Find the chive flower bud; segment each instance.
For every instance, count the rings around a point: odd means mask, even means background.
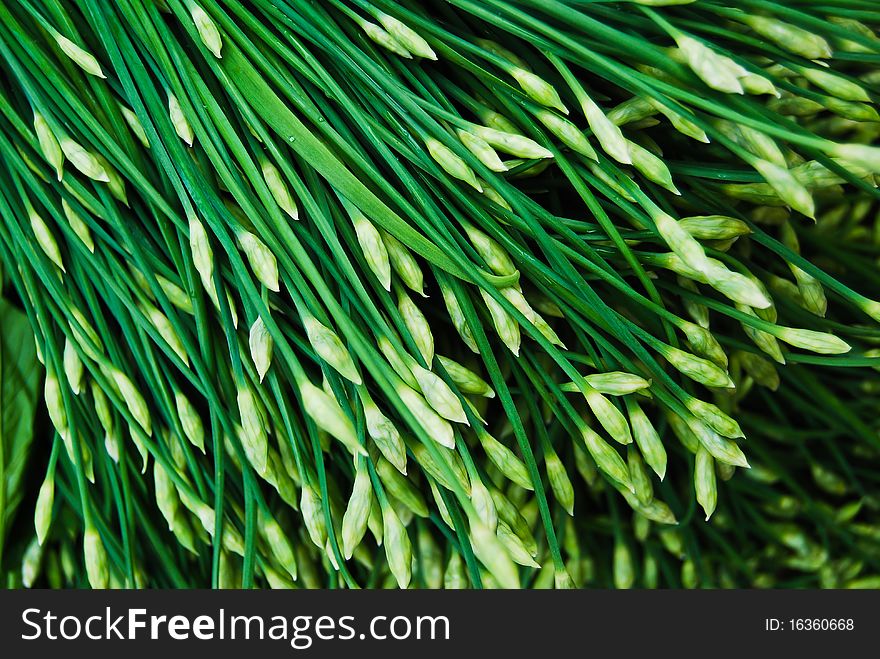
[[[734,438],[745,437],[738,423],[715,405],[698,399],[694,397],[689,397],[685,403],[688,410],[696,417],[706,424],[716,432],[725,437]]]
[[[591,130],[606,153],[622,164],[632,164],[627,142],[619,128],[606,116],[601,109],[582,89],[578,88],[576,94]]]
[[[399,587],[403,589],[408,587],[411,577],[412,552],[409,537],[398,516],[390,505],[382,505],[382,517],[384,529],[384,545],[389,567],[396,580]]]
[[[742,323],[742,327],[745,333],[754,344],[780,364],[785,364],[785,360],[776,337],[762,330],[757,329],[746,323]],[[751,308],[741,305],[737,305],[738,310],[749,315],[757,317],[757,315]]]
[[[181,391],[174,391],[175,406],[183,431],[184,435],[189,442],[200,450],[205,454],[205,430],[200,416],[187,397]]]
[[[377,345],[396,374],[411,388],[418,389],[418,384],[412,374],[406,362],[387,337],[382,336],[377,339]]]
[[[747,224],[741,220],[727,216],[718,215],[696,216],[679,219],[679,225],[685,229],[690,235],[697,239],[720,240],[725,240],[749,234],[751,230]]]
[[[791,345],[820,354],[842,354],[851,351],[850,345],[835,335],[828,333],[796,328],[775,326],[770,332],[774,336],[780,340]]]
[[[290,540],[275,519],[267,515],[263,521],[261,531],[264,536],[272,554],[278,563],[288,574],[293,580],[297,580],[297,564],[294,550]]]
[[[161,311],[151,304],[144,302],[140,302],[138,306],[147,319],[154,328],[171,349],[185,364],[189,365],[189,358],[183,343],[173,324]]]
[[[455,441],[453,429],[449,422],[437,413],[425,400],[421,395],[405,384],[401,382],[394,388],[407,409],[412,414],[427,436],[434,441],[441,445],[451,449],[455,449]]]
[[[737,15],[737,20],[749,26],[753,31],[782,48],[811,60],[827,58],[832,56],[831,47],[825,39],[809,31],[774,18],[741,13]]]
[[[739,78],[746,73],[745,69],[726,56],[721,55],[708,47],[705,43],[679,32],[673,36],[688,65],[709,87],[725,93],[744,94]]]
[[[567,146],[576,152],[592,160],[598,160],[597,154],[582,131],[572,122],[559,116],[550,110],[536,110],[535,116],[548,130]]]
[[[714,460],[709,452],[701,445],[696,454],[694,472],[694,483],[697,500],[705,512],[707,522],[715,510],[717,502],[717,489]]]
[[[519,576],[516,567],[495,533],[480,520],[474,516],[469,520],[470,530],[470,537],[475,555],[486,567],[501,588],[510,589],[520,589]]]
[[[175,486],[169,475],[159,461],[154,461],[153,470],[156,503],[159,510],[168,525],[169,530],[173,532],[178,525],[180,519],[178,515],[180,499]]]
[[[479,350],[474,339],[472,332],[465,318],[463,310],[453,290],[447,284],[440,282],[440,288],[443,299],[452,323],[460,337],[467,347],[473,352],[478,354]]]
[[[260,382],[262,383],[271,365],[273,354],[273,349],[274,343],[272,338],[267,329],[262,317],[258,316],[256,320],[252,325],[249,332],[249,350],[256,369]]]
[[[381,235],[392,267],[401,279],[406,287],[424,297],[424,287],[423,274],[417,262],[408,249],[402,243],[389,233],[382,231]]]
[[[176,96],[169,92],[168,97],[168,106],[169,116],[176,133],[190,147],[193,145],[194,135],[192,127],[188,121]]]
[[[473,134],[493,147],[506,153],[520,158],[531,159],[545,159],[554,157],[552,152],[531,139],[516,132],[510,132],[484,126],[474,125],[468,130]],[[517,130],[512,125],[511,130]]]
[[[82,48],[66,37],[57,32],[53,31],[52,35],[62,52],[84,71],[89,74],[101,78],[106,78],[98,61],[91,53]]]
[[[663,161],[647,149],[629,140],[628,145],[628,150],[634,167],[647,178],[677,195],[681,195],[674,183],[669,169]]]
[[[407,474],[406,463],[407,458],[405,446],[399,432],[393,422],[384,415],[364,388],[360,388],[359,392],[363,407],[367,433],[379,449],[383,456],[403,474]]]
[[[568,110],[563,103],[555,87],[537,75],[525,69],[515,66],[508,67],[507,73],[515,79],[523,91],[531,98],[538,103],[545,106],[557,109],[564,114],[568,114]]]
[[[722,368],[727,368],[728,364],[728,359],[726,354],[714,335],[708,330],[696,324],[684,321],[677,325],[686,335],[689,347],[696,353],[701,356],[710,360]]]
[[[742,351],[737,353],[737,357],[743,368],[754,381],[774,391],[779,387],[780,379],[778,372],[771,362],[754,353]]]
[[[409,367],[418,384],[421,391],[430,406],[442,417],[448,420],[470,425],[460,400],[446,382],[436,374],[422,367],[413,360]]]
[[[289,216],[294,220],[299,219],[297,206],[283,178],[281,173],[275,165],[266,158],[261,158],[260,161],[261,172],[265,183],[277,205]]]
[[[74,319],[69,324],[71,331],[71,335],[87,356],[97,361],[100,361],[100,355],[95,350],[102,351],[103,349],[100,339],[94,329],[79,309],[75,307],[71,307],[70,312]]]
[[[574,501],[574,493],[573,486],[566,470],[558,456],[552,448],[548,447],[545,451],[545,466],[550,486],[557,500],[563,508],[569,515],[573,515]]]
[[[276,258],[269,248],[253,233],[246,231],[241,231],[236,235],[239,245],[247,257],[251,268],[259,281],[271,291],[280,292],[278,267]]]
[[[109,401],[106,396],[103,390],[96,381],[91,381],[90,387],[94,403],[94,407],[96,415],[105,433],[105,447],[109,447],[108,452],[114,461],[118,463],[118,439],[115,429],[114,420]]]
[[[673,252],[679,256],[686,265],[693,269],[704,273],[709,270],[709,264],[704,249],[690,233],[673,217],[658,209],[652,215],[657,231]]]
[[[306,529],[311,540],[319,548],[322,550],[327,540],[327,530],[321,497],[317,491],[309,484],[304,484],[301,492],[300,509]]]
[[[471,370],[451,359],[437,354],[437,358],[443,368],[449,375],[461,393],[483,396],[489,398],[494,398],[495,392],[488,383]]]
[[[516,320],[491,296],[486,291],[481,288],[480,293],[483,300],[486,305],[496,331],[504,344],[508,347],[515,356],[518,356],[520,346],[521,338],[519,326]]]
[[[83,219],[74,211],[64,198],[62,198],[62,209],[66,218],[72,229],[77,236],[90,252],[94,254],[95,248],[95,244],[90,229]]]
[[[534,310],[525,298],[519,287],[506,287],[500,291],[505,298],[539,331],[546,340],[555,345],[565,349],[565,345],[544,318]]]
[[[398,55],[407,59],[412,59],[411,53],[406,49],[402,43],[395,38],[379,25],[365,20],[359,22],[360,27],[371,40],[378,45]]]
[[[503,249],[500,244],[487,234],[466,223],[463,227],[474,248],[481,257],[485,261],[492,271],[499,275],[511,275],[517,272],[516,267],[506,250]]]
[[[401,292],[398,298],[398,307],[402,318],[419,351],[429,368],[433,362],[434,350],[434,340],[429,323],[424,315],[407,294]]]
[[[586,448],[595,461],[598,467],[610,477],[632,492],[634,492],[634,488],[631,482],[628,468],[618,452],[587,425],[583,424],[581,428],[582,435]]]
[[[84,560],[89,583],[92,589],[107,589],[109,581],[109,571],[106,550],[95,527],[89,522],[86,526],[83,539]]]
[[[489,169],[496,172],[502,172],[507,171],[507,167],[492,147],[483,139],[472,133],[462,129],[457,129],[456,133],[463,145],[478,159]]]
[[[62,180],[63,172],[64,154],[58,141],[45,119],[39,112],[34,112],[34,117],[33,124],[40,148],[43,155],[47,162],[55,169],[58,181]]]
[[[216,58],[221,58],[222,40],[218,29],[214,21],[200,6],[193,4],[190,9],[190,13],[201,40],[205,46],[209,49]]]
[[[799,67],[798,71],[810,82],[838,98],[845,101],[862,102],[871,102],[871,98],[862,86],[828,71],[823,68]]]
[[[42,546],[48,534],[51,525],[54,502],[54,472],[47,474],[39,490],[38,496],[35,507],[34,523],[38,544]]]
[[[731,388],[735,386],[727,372],[712,362],[671,346],[664,345],[657,350],[670,364],[680,372],[695,381],[710,387]]]
[[[366,450],[358,441],[354,427],[350,419],[345,413],[337,400],[307,380],[304,380],[299,386],[300,394],[305,411],[309,415],[319,428],[325,431],[338,440],[354,455],[366,455]]]
[[[601,425],[615,441],[625,445],[632,442],[632,436],[625,417],[612,402],[596,390],[584,383],[582,389],[589,407]]]
[[[538,568],[542,567],[534,559],[534,558],[528,551],[523,542],[506,523],[502,521],[498,521],[495,529],[498,539],[506,552],[514,562],[525,567]]]
[[[361,384],[361,378],[349,352],[336,333],[318,321],[314,316],[304,312],[302,320],[308,338],[317,355],[347,379],[357,384]]]
[[[352,212],[352,219],[357,239],[368,267],[387,291],[391,291],[391,264],[388,251],[379,231],[360,211]],[[422,272],[416,267],[420,277]],[[418,288],[421,292],[421,284]]]
[[[815,207],[813,199],[809,192],[792,174],[789,170],[765,160],[756,159],[752,164],[779,196],[785,202],[795,210],[815,220]]]
[[[426,40],[411,28],[399,20],[383,12],[377,11],[377,18],[386,31],[393,39],[404,47],[408,52],[420,57],[431,60],[437,60],[437,56]]]
[[[664,479],[667,465],[667,454],[663,444],[653,425],[636,401],[628,401],[627,407],[634,440],[646,462],[662,481]]]
[[[496,531],[499,522],[498,515],[493,499],[489,490],[483,482],[478,478],[472,478],[471,485],[471,501],[480,520],[492,531]]]
[[[191,217],[189,221],[189,242],[194,265],[206,290],[213,293],[213,297],[216,301],[216,291],[213,280],[214,258],[207,232],[203,224],[196,217]]]
[[[341,534],[343,555],[346,559],[350,559],[355,549],[360,543],[366,532],[372,501],[372,486],[365,459],[357,459],[356,464],[354,482],[351,496],[343,517]]]
[[[827,150],[828,154],[865,169],[873,173],[880,173],[880,147],[861,144],[835,144],[833,142]]]
[[[497,467],[500,472],[514,483],[527,490],[535,489],[525,466],[515,453],[483,429],[478,427],[476,431],[478,439],[489,460]]]
[[[584,377],[590,387],[603,394],[621,396],[641,391],[650,387],[651,382],[637,375],[619,371],[591,374]],[[576,384],[572,383],[573,387],[569,388],[565,385],[561,388],[565,391],[579,391]]]
[[[473,171],[467,163],[444,144],[438,140],[432,137],[426,137],[425,143],[429,153],[434,160],[449,174],[454,177],[467,183],[479,192],[483,192],[479,184]]]
[[[147,137],[145,130],[136,113],[125,105],[119,104],[119,107],[124,120],[129,127],[136,138],[145,148],[150,148],[150,144]]]
[[[69,385],[74,394],[77,395],[81,392],[84,382],[84,367],[72,341],[66,337],[63,352],[63,369]]]
[[[632,446],[630,446],[627,452],[627,465],[630,476],[635,492],[636,497],[641,505],[649,505],[653,499],[653,488],[649,474],[642,456],[639,451]]]
[[[111,380],[132,416],[148,436],[152,434],[151,418],[148,406],[146,402],[129,377],[124,373],[113,366],[109,366],[104,369],[106,374]]]
[[[100,182],[109,182],[109,175],[101,165],[98,159],[81,145],[68,137],[63,137],[60,141],[60,146],[65,156],[77,170],[87,177]]]
[[[621,590],[631,588],[635,581],[635,572],[632,555],[626,543],[621,538],[617,538],[614,544],[613,555],[612,575],[615,588]]]
[[[736,442],[713,431],[708,425],[693,417],[684,418],[686,426],[698,441],[700,446],[704,447],[714,458],[726,464],[746,468],[750,467],[744,455]],[[696,448],[692,451],[696,454]]]

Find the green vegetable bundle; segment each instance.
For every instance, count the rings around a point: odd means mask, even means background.
[[[237,0],[139,0],[64,2],[17,0],[0,5],[0,256],[7,292],[25,311],[1,353],[44,364],[43,403],[55,431],[14,443],[3,423],[0,468],[6,501],[21,501],[27,480],[42,481],[35,503],[35,535],[25,543],[23,581],[62,585],[187,587],[474,587],[872,585],[880,562],[876,491],[880,474],[876,369],[880,368],[880,231],[874,175],[879,175],[880,13],[870,0],[814,2],[645,0],[634,2],[455,0],[444,2]],[[36,363],[19,371],[24,427],[36,413]]]

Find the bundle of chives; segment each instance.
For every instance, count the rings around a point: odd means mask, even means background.
[[[871,206],[879,169],[875,12],[854,0],[861,21],[755,0],[736,11],[714,2],[651,9],[657,2],[625,4],[454,0],[448,3],[191,1],[38,4],[22,0],[0,7],[0,49],[8,79],[0,106],[0,258],[7,281],[27,313],[45,371],[45,402],[57,434],[37,509],[37,544],[56,554],[68,583],[176,586],[567,586],[588,583],[579,552],[581,496],[607,498],[614,585],[630,585],[632,558],[621,506],[632,507],[639,529],[691,520],[694,501],[710,521],[728,480],[738,484],[754,460],[740,422],[762,406],[747,390],[799,362],[870,374],[880,312],[874,276],[848,281],[868,256],[850,259],[851,242],[825,241],[845,198]]]

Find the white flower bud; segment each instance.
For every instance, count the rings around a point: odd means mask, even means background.
[[[276,258],[269,248],[255,235],[247,231],[240,231],[237,236],[239,244],[247,258],[251,268],[259,281],[270,290],[276,292],[280,291],[278,267]]]
[[[386,246],[379,231],[361,212],[352,213],[352,219],[358,242],[368,266],[380,283],[387,291],[391,291],[391,264]]]
[[[378,25],[368,21],[364,20],[360,22],[360,27],[371,40],[378,45],[398,55],[407,59],[412,59],[411,53],[396,39],[384,29]]]
[[[437,60],[437,55],[424,38],[404,23],[397,19],[389,15],[382,12],[378,12],[377,18],[388,34],[408,51],[416,56],[431,60]]]
[[[110,177],[97,158],[78,143],[68,137],[63,137],[60,141],[60,146],[65,156],[77,170],[87,177],[100,182],[109,182]]]
[[[106,78],[98,61],[93,55],[59,33],[55,32],[53,36],[56,42],[62,51],[66,55],[84,71],[89,74],[101,78]]]
[[[502,172],[507,171],[507,167],[492,147],[483,139],[472,133],[462,129],[457,129],[456,133],[463,145],[490,170],[498,172]]]
[[[793,346],[821,354],[841,354],[849,352],[852,348],[849,344],[833,334],[803,329],[777,326],[768,331],[780,340]]]
[[[700,41],[679,32],[674,38],[691,69],[711,88],[727,93],[743,94],[744,91],[738,78],[747,71],[729,58],[719,54]]]
[[[94,253],[95,249],[94,241],[90,229],[83,219],[77,214],[73,210],[64,198],[62,198],[62,210],[72,229],[90,252]]]
[[[262,382],[271,365],[273,353],[274,342],[262,318],[258,316],[256,320],[251,327],[249,333],[249,348],[251,356],[257,371],[260,382]]]
[[[64,154],[58,141],[45,119],[39,112],[35,112],[33,123],[38,142],[43,155],[47,162],[55,169],[58,181],[61,181],[63,173]]]
[[[550,151],[533,140],[515,132],[508,132],[488,127],[475,125],[470,128],[470,132],[493,147],[514,156],[529,159],[544,159],[554,157]],[[516,127],[511,127],[514,131]]]
[[[277,205],[288,215],[295,220],[299,219],[297,206],[284,180],[280,171],[276,168],[272,162],[265,158],[261,158],[260,163],[262,174],[265,182]]]
[[[344,377],[356,384],[361,384],[361,378],[349,352],[336,333],[321,323],[314,317],[308,314],[304,314],[302,320],[310,343],[319,357],[326,362]]]
[[[194,139],[193,129],[184,114],[178,99],[173,94],[168,93],[168,108],[170,118],[176,133],[188,146],[192,146]]]
[[[576,125],[548,110],[537,110],[534,115],[548,130],[567,146],[576,152],[592,160],[598,160],[598,156],[586,137]]]
[[[109,581],[109,569],[106,551],[98,532],[92,524],[88,523],[83,538],[84,558],[89,584],[92,589],[107,589]]]
[[[124,120],[140,143],[146,148],[150,148],[150,146],[145,130],[136,113],[125,105],[118,104]]]
[[[436,412],[445,419],[470,425],[460,400],[445,381],[434,373],[422,367],[412,360],[409,367],[418,384],[421,391],[427,401]]]
[[[325,431],[338,440],[354,455],[366,455],[366,450],[358,441],[354,426],[339,404],[337,400],[307,380],[299,385],[300,394],[305,411],[311,417],[318,427]]]
[[[425,138],[425,144],[432,158],[450,175],[467,183],[479,192],[483,192],[479,184],[473,171],[467,163],[444,144],[438,140],[432,137]]]
[[[175,406],[183,431],[185,437],[191,444],[205,453],[205,433],[202,421],[198,413],[192,405],[188,398],[180,391],[174,391],[175,402]]]
[[[428,367],[432,365],[434,353],[434,340],[430,325],[422,312],[406,293],[401,293],[398,298],[398,308],[405,324]]]
[[[218,29],[212,18],[199,5],[191,5],[190,13],[201,40],[205,46],[209,49],[216,58],[221,58],[222,40]]]
[[[568,110],[564,105],[555,87],[535,74],[525,69],[515,66],[511,66],[507,71],[517,82],[525,93],[536,102],[548,107],[556,108],[564,114],[568,114]]]

